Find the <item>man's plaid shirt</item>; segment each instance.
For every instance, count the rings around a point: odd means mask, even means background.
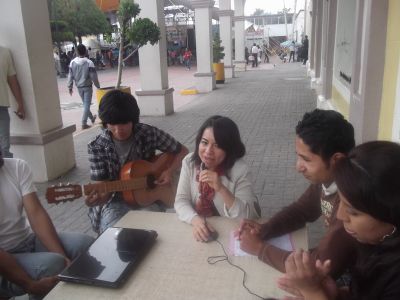
[[[88,144],[88,152],[89,156],[91,180],[100,181],[117,180],[122,166],[119,161],[118,155],[116,151],[114,142],[112,141],[111,132],[106,129]],[[171,136],[163,131],[155,127],[145,124],[139,123],[134,126],[134,140],[128,160],[148,160],[154,156],[157,150],[162,152],[179,153],[181,149],[182,145]],[[89,208],[89,215],[94,230],[98,232],[99,225],[101,214],[101,210],[107,206],[107,204],[102,207],[93,207]],[[113,201],[120,193],[116,193],[110,201]]]

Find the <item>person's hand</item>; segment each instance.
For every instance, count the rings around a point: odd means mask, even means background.
[[[278,283],[279,287],[296,296],[300,294],[306,298],[311,295],[323,295],[327,298],[335,298],[338,292],[335,284],[332,278],[328,276],[330,269],[330,259],[323,262],[319,260],[316,261],[310,257],[310,255],[307,251],[297,250],[295,252],[291,253],[285,262],[286,273]]]
[[[155,182],[158,185],[166,185],[172,182],[172,171],[170,169],[166,169],[161,173],[159,177]]]
[[[57,284],[59,280],[56,276],[51,276],[53,277],[45,277],[38,280],[32,280],[24,289],[27,293],[35,295],[43,296],[50,292],[51,289]]]
[[[72,97],[73,91],[73,89],[69,89],[69,93]]]
[[[199,216],[195,216],[192,220],[191,223],[192,225],[193,235],[196,241],[205,242],[208,240],[210,234],[209,230],[211,231],[215,231],[215,230],[208,222],[206,226],[206,224],[205,220]]]
[[[258,255],[264,245],[263,241],[260,237],[257,231],[253,229],[246,229],[242,230],[239,236],[240,245],[240,249],[246,252],[247,253],[254,255]]]
[[[25,119],[25,113],[24,106],[22,105],[18,105],[17,111],[15,112],[18,117],[23,120]]]
[[[105,204],[108,201],[110,197],[110,193],[100,192],[95,191],[97,190],[92,190],[89,195],[85,198],[85,202],[87,206],[91,207]]]
[[[216,172],[209,170],[202,170],[199,175],[199,181],[201,182],[205,182],[212,188],[217,192],[221,189],[223,185],[222,184],[220,178]]]
[[[261,224],[253,220],[247,219],[242,219],[240,223],[240,225],[237,231],[238,231],[239,238],[240,240],[240,235],[243,231],[244,230],[254,230],[258,235],[261,231]]]

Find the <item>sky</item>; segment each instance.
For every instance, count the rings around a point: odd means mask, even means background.
[[[257,8],[263,9],[266,12],[276,13],[277,11],[281,11],[283,8],[283,2],[285,2],[286,8],[291,8],[289,12],[292,13],[294,10],[294,6],[295,0],[246,0],[245,5],[245,15],[247,16],[252,14],[255,10]],[[297,0],[296,10],[297,12],[301,9],[304,9],[304,6],[305,0]]]

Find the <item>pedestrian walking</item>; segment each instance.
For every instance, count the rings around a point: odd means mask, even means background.
[[[93,90],[92,86],[93,84],[98,88],[100,88],[96,70],[94,65],[92,61],[85,57],[86,53],[86,47],[81,44],[77,47],[79,57],[77,57],[71,61],[69,68],[68,87],[71,96],[73,92],[73,82],[74,80],[83,103],[82,129],[86,129],[91,127],[87,124],[88,117],[94,125],[96,119],[96,115],[93,115],[90,110],[90,107],[92,99]]]
[[[183,58],[184,62],[187,69],[190,70],[191,66],[191,61],[192,53],[189,48],[186,48],[185,53],[184,51]]]
[[[308,37],[306,34],[305,37],[303,41],[303,65],[305,65],[308,59],[308,52],[309,42]]]
[[[252,67],[258,67],[258,54],[259,50],[255,43],[254,43],[252,48],[251,51],[253,58],[252,63]]]
[[[295,43],[293,40],[289,47],[290,52],[289,61],[290,62],[293,57],[293,62],[295,62],[295,52],[296,46],[295,48]]]

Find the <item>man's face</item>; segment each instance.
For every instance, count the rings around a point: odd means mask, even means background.
[[[307,144],[305,144],[301,138],[297,137],[295,142],[297,157],[296,168],[298,172],[302,173],[303,176],[313,184],[330,184],[333,180],[333,172],[332,167],[333,163],[330,163],[328,167],[327,163],[322,159],[322,157],[312,152]]]
[[[109,129],[112,134],[113,138],[119,141],[123,141],[128,139],[132,134],[133,130],[133,123],[131,122],[127,122],[129,123],[122,124],[118,124],[110,125],[112,124],[107,124],[107,129]]]

